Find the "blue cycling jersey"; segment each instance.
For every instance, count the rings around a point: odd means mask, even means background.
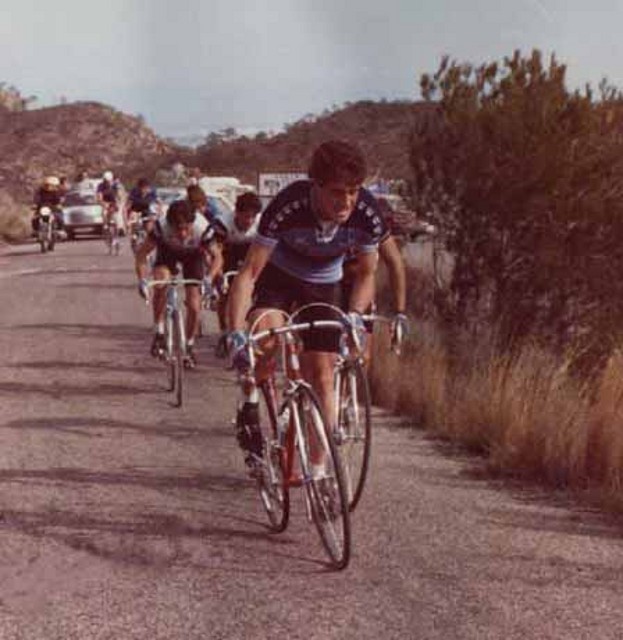
[[[273,249],[270,262],[283,271],[301,280],[312,283],[333,283],[341,280],[343,273],[342,266],[346,255],[350,253],[367,253],[376,251],[379,243],[390,233],[380,213],[374,196],[364,189],[360,189],[354,209],[347,221],[339,225],[325,223],[318,219],[311,206],[311,180],[296,181],[284,189],[273,199],[262,215],[254,242]]]
[[[157,196],[156,191],[152,188],[145,191],[142,190],[137,187],[133,187],[128,195],[128,199],[130,210],[145,214],[149,212],[150,206],[157,201]]]

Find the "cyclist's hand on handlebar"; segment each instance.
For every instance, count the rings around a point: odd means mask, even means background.
[[[228,334],[226,343],[228,352],[231,356],[231,361],[232,367],[236,369],[240,373],[244,373],[248,371],[250,367],[249,356],[247,349],[248,341],[248,335],[243,331],[233,331]]]
[[[139,280],[138,288],[139,294],[145,301],[148,301],[148,290],[149,292],[148,284],[148,280],[143,278]]]
[[[201,291],[203,298],[211,298],[214,294],[214,290],[213,286],[212,281],[209,277],[204,277],[202,281]]]
[[[400,354],[401,348],[404,340],[409,332],[409,322],[405,313],[397,313],[392,321],[391,330],[391,346],[395,353]]]

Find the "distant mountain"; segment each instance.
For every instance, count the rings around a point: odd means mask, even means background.
[[[0,109],[0,188],[20,202],[30,201],[34,189],[46,174],[67,175],[71,180],[81,168],[88,171],[93,175],[100,175],[103,170],[110,169],[123,176],[129,176],[159,167],[169,159],[184,151],[161,139],[138,118],[124,114],[110,107],[98,103],[84,102],[30,110],[18,110]]]
[[[409,101],[389,102],[361,101],[332,112],[326,112],[319,116],[310,115],[291,125],[286,125],[284,132],[273,136],[260,133],[251,138],[243,136],[232,140],[220,140],[217,134],[210,136],[210,143],[197,148],[193,162],[205,172],[214,175],[233,175],[248,183],[256,183],[258,172],[279,171],[305,171],[312,151],[322,141],[332,138],[341,138],[360,144],[367,158],[371,174],[387,178],[408,178],[410,174],[409,163],[409,138],[417,121],[432,109],[429,104]]]

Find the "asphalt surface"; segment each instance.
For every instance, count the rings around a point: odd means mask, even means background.
[[[330,572],[316,533],[305,518],[302,496],[294,492],[291,525],[284,534],[270,534],[255,488],[247,476],[230,426],[237,394],[231,374],[211,354],[212,339],[202,342],[201,365],[190,377],[189,400],[181,410],[171,407],[163,366],[149,358],[150,314],[137,295],[127,246],[120,258],[108,257],[101,241],[60,244],[53,254],[39,255],[34,244],[0,251],[0,571],[0,640],[275,638],[420,638],[424,639],[623,638],[623,528],[612,520],[536,490],[496,483],[478,473],[479,461],[448,451],[408,425],[377,412],[371,479],[353,521],[353,558],[346,572]]]

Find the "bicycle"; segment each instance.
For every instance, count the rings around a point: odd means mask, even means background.
[[[107,208],[107,221],[104,228],[104,240],[107,247],[109,255],[119,255],[120,251],[120,236],[117,219],[116,221],[117,210],[115,206],[111,204]]]
[[[350,346],[343,336],[334,370],[335,411],[333,418],[334,429],[333,436],[343,463],[350,511],[353,512],[360,500],[368,474],[372,443],[371,416],[371,394],[363,354],[359,345]],[[299,308],[292,317],[311,307],[323,307],[333,314],[341,317],[346,324],[348,317],[340,308],[324,303],[316,303]],[[376,314],[363,314],[362,318],[364,322],[392,324],[391,318]],[[392,350],[398,354],[398,348],[392,343]]]
[[[263,506],[267,513],[271,528],[276,532],[284,531],[288,525],[290,509],[289,490],[294,487],[305,488],[307,517],[315,523],[323,546],[334,568],[342,570],[349,564],[351,548],[350,515],[342,466],[316,394],[309,384],[301,378],[296,333],[314,328],[343,328],[343,323],[332,320],[322,320],[293,323],[284,311],[269,310],[260,316],[251,327],[246,351],[249,364],[248,373],[242,376],[242,383],[252,394],[259,389],[259,424],[267,424],[269,428],[264,430],[262,459],[255,458],[252,473],[256,479]],[[274,374],[257,385],[254,374],[255,354],[262,339],[284,336],[283,351],[285,377],[281,400],[278,400]],[[256,332],[257,324],[269,313],[279,313],[287,322],[284,326]]]
[[[194,279],[185,279],[174,276],[170,279],[164,280],[153,280],[148,283],[148,287],[166,286],[165,333],[165,348],[160,354],[160,358],[165,362],[167,369],[168,390],[175,393],[175,407],[182,407],[184,392],[184,370],[187,366],[188,358],[184,317],[182,305],[180,304],[179,287],[187,285],[203,285],[202,281]],[[149,304],[149,297],[145,304]]]

